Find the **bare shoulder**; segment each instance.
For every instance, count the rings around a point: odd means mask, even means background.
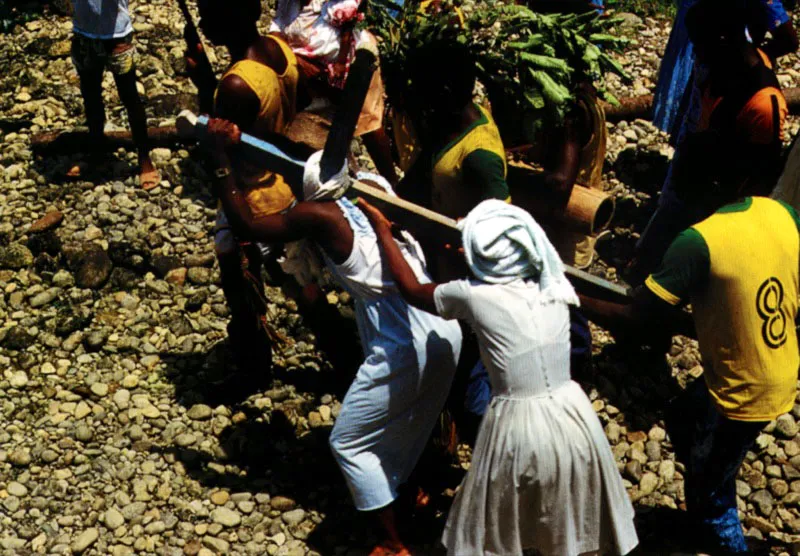
[[[260,106],[259,98],[246,81],[236,74],[228,74],[221,80],[216,94],[215,111],[217,117],[224,118],[237,124],[243,131],[248,131],[250,127],[257,117]]]

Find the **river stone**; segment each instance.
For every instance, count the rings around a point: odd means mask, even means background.
[[[125,519],[121,513],[115,508],[111,508],[105,512],[104,521],[106,525],[109,529],[113,530],[119,527],[125,523]]]
[[[35,233],[47,231],[60,225],[63,220],[64,216],[62,212],[55,210],[57,211],[51,211],[46,214],[33,223],[28,229],[29,233]]]
[[[798,433],[798,426],[794,418],[791,414],[785,414],[778,417],[775,429],[778,435],[786,439],[793,439]]]
[[[211,407],[207,405],[203,404],[194,404],[187,412],[187,417],[193,420],[206,420],[211,418],[213,412]]]
[[[146,511],[147,507],[145,503],[140,501],[136,501],[138,502],[133,502],[123,507],[121,511],[122,516],[128,521],[129,521],[141,515]]]
[[[93,245],[85,248],[77,255],[74,264],[76,269],[75,274],[75,280],[77,285],[82,288],[95,289],[99,289],[108,281],[113,267],[113,263],[106,252],[98,246]]]
[[[97,528],[88,528],[77,536],[70,545],[70,549],[75,553],[82,553],[93,544],[95,543],[99,536],[99,532]]]
[[[0,268],[18,270],[29,266],[33,264],[34,258],[33,254],[26,246],[19,244],[12,244],[6,247],[0,248]]]
[[[31,460],[31,456],[29,452],[21,448],[17,448],[8,456],[8,460],[14,465],[20,467],[24,467],[30,464]]]
[[[655,491],[658,485],[658,476],[653,473],[649,472],[645,472],[639,482],[639,492],[645,495],[650,494]]]
[[[271,498],[270,505],[272,509],[283,512],[288,511],[292,509],[296,506],[296,502],[288,497],[280,496],[276,496]]]
[[[21,388],[27,385],[29,381],[28,375],[23,371],[15,371],[12,375],[9,380],[9,384],[14,388]]]
[[[219,507],[211,511],[211,518],[214,522],[227,527],[237,527],[241,522],[241,517],[239,513],[224,507]]]
[[[302,522],[305,518],[306,512],[302,509],[298,508],[293,510],[288,511],[282,514],[281,518],[287,525],[291,526],[296,525]]]
[[[7,492],[11,495],[20,498],[27,496],[28,489],[22,483],[11,481],[6,488]]]
[[[772,512],[774,501],[772,494],[767,489],[760,489],[752,493],[748,499],[748,500],[756,506],[761,514],[768,517]]]
[[[76,440],[83,442],[89,442],[93,437],[93,429],[85,425],[79,425],[75,431],[75,436]]]

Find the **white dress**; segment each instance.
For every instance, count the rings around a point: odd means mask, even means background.
[[[363,213],[346,199],[336,201],[354,232],[354,247],[347,260],[339,265],[325,259],[336,280],[354,297],[357,323],[365,359],[346,395],[330,439],[332,450],[344,475],[358,510],[367,511],[382,508],[397,498],[397,487],[405,482],[418,461],[447,398],[461,347],[461,332],[458,324],[409,306],[401,297],[383,260],[375,233]],[[399,244],[404,255],[421,281],[429,282],[419,246],[413,240]]]
[[[443,538],[449,555],[515,555],[532,548],[545,555],[564,556],[596,551],[625,555],[639,543],[633,523],[634,513],[600,422],[582,388],[569,377],[569,316],[567,304],[556,302],[542,303],[538,284],[520,280],[504,286],[460,279],[437,287],[434,294],[437,312],[446,318],[467,320],[476,332],[483,361],[489,372],[493,396],[477,437],[471,466],[451,508]]]

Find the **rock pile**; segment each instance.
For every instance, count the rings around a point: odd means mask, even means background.
[[[190,148],[158,149],[153,154],[165,181],[147,193],[135,184],[133,152],[115,151],[82,181],[66,182],[64,173],[79,157],[35,157],[30,148],[31,134],[82,123],[77,77],[69,59],[70,20],[51,14],[0,36],[0,142],[0,419],[0,550],[4,554],[152,554],[185,555],[240,554],[291,556],[362,553],[373,539],[356,516],[326,444],[347,380],[347,369],[332,369],[290,299],[269,288],[269,318],[293,343],[277,349],[273,377],[240,379],[225,341],[227,313],[210,235],[217,207],[208,190],[202,154]],[[604,426],[629,492],[641,514],[642,538],[656,547],[670,544],[664,518],[683,503],[682,465],[676,462],[660,418],[664,401],[703,372],[695,344],[677,338],[668,356],[623,350],[603,331],[596,328],[597,365],[581,379]],[[766,540],[777,554],[800,551],[800,404],[761,434],[737,481],[740,508],[750,536]],[[618,199],[618,224],[594,272],[613,278],[629,253],[671,155],[666,138],[645,121],[610,125],[607,187]],[[194,90],[183,74],[180,14],[170,2],[155,0],[133,5],[140,74],[151,125],[167,125]],[[634,78],[633,85],[617,84],[621,97],[651,91],[669,28],[662,20],[629,21],[636,40],[623,61]],[[125,128],[124,113],[107,74],[105,92],[110,129]],[[441,514],[418,540],[420,553],[433,553]],[[330,292],[343,314],[352,313],[348,294]],[[781,69],[781,81],[794,81],[799,73],[796,61]],[[219,68],[225,61],[222,52],[211,52]],[[451,495],[458,475],[442,487]]]

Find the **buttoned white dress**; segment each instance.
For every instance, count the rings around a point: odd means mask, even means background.
[[[597,551],[607,554],[626,554],[639,543],[633,523],[634,513],[600,422],[582,388],[569,377],[569,312],[565,302],[543,302],[537,282],[519,280],[503,286],[461,279],[438,286],[434,293],[437,312],[445,318],[466,320],[473,328],[478,338],[482,360],[489,372],[493,396],[480,428],[473,453],[471,466],[452,505],[443,537],[449,555],[520,555],[524,549],[535,549],[544,555],[565,556]]]

